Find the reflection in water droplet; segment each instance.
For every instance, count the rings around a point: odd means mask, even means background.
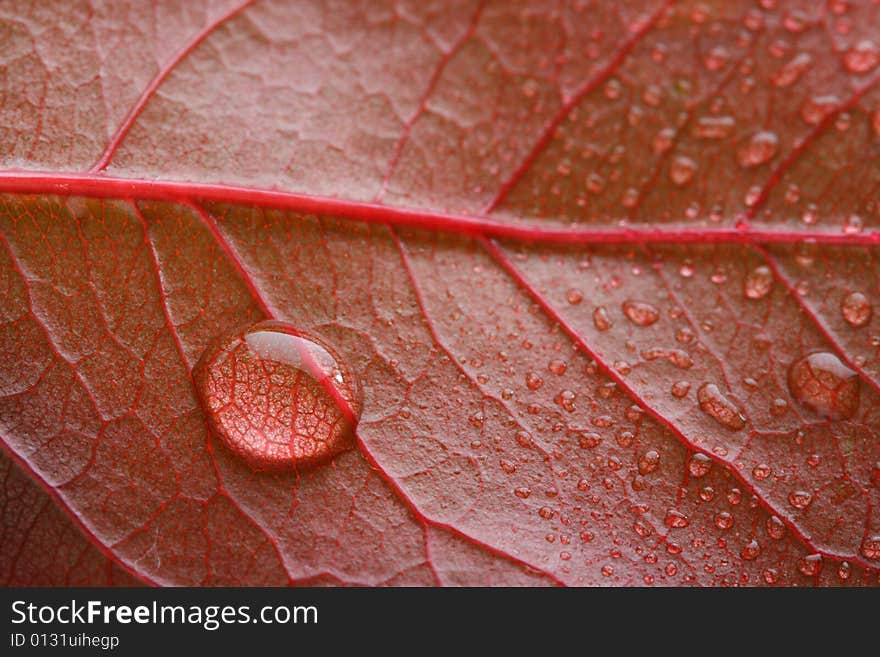
[[[836,355],[826,352],[815,352],[793,363],[788,372],[788,384],[791,395],[798,403],[822,416],[832,420],[847,419],[856,414],[860,401],[860,386],[858,374],[843,364]]]
[[[746,426],[746,418],[739,410],[720,390],[717,385],[710,383],[704,383],[697,392],[697,398],[701,409],[720,424],[731,430],[738,431]]]
[[[747,298],[752,299],[760,299],[764,297],[771,291],[774,281],[774,277],[772,272],[768,266],[759,266],[752,270],[747,276],[744,282],[744,293]]]
[[[644,327],[654,324],[659,318],[659,312],[656,307],[646,302],[628,300],[623,302],[622,309],[627,318],[635,325]]]
[[[873,307],[865,295],[860,292],[851,292],[845,296],[841,303],[840,309],[842,315],[846,322],[855,328],[859,328],[863,327],[869,323],[873,314]]]
[[[256,470],[279,470],[312,465],[324,461],[353,446],[352,431],[361,410],[358,385],[349,369],[329,345],[282,322],[265,321],[223,336],[207,348],[193,372],[197,392],[211,429],[231,450]]]

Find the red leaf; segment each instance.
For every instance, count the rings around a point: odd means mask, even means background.
[[[4,542],[4,581],[37,583],[38,565],[16,565],[16,554],[48,564],[56,531],[65,554],[51,583],[95,581],[90,571],[123,568],[159,584],[876,584],[880,565],[880,355],[878,255],[880,119],[878,6],[868,0],[844,3],[583,3],[561,9],[472,3],[380,7],[189,3],[169,12],[119,2],[102,9],[12,7],[0,21],[3,35],[0,291],[0,423],[4,443],[46,489],[34,489],[9,465],[3,508],[15,541]],[[364,403],[355,448],[293,473],[253,469],[210,434],[191,372],[212,340],[263,319],[282,320],[330,344],[358,380]],[[86,528],[87,540],[60,509]]]

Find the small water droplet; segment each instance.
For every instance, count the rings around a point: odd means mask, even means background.
[[[733,526],[734,520],[733,516],[729,512],[723,511],[715,514],[714,522],[717,528],[722,530],[726,530]]]
[[[525,381],[526,385],[529,390],[535,391],[542,387],[543,383],[543,379],[539,375],[534,372],[530,372],[526,374]]]
[[[843,299],[840,306],[841,313],[846,322],[855,328],[860,328],[865,326],[870,322],[873,312],[873,308],[870,302],[866,296],[858,291],[847,294]]]
[[[583,298],[583,294],[581,290],[574,288],[567,290],[566,299],[570,305],[576,305],[582,302]]]
[[[679,381],[672,384],[670,391],[673,396],[677,398],[683,398],[688,395],[691,386],[689,382],[685,381]]]
[[[689,519],[687,515],[676,509],[671,508],[667,510],[665,518],[665,524],[671,528],[683,528],[689,526]]]
[[[774,74],[772,80],[777,87],[784,88],[794,84],[810,66],[812,62],[812,57],[807,53],[800,53],[796,55]]]
[[[774,278],[773,273],[769,267],[765,266],[758,266],[749,273],[745,279],[743,288],[745,296],[750,299],[760,299],[768,295],[772,289],[774,282]]]
[[[548,371],[556,375],[561,375],[565,373],[567,369],[567,364],[563,361],[559,359],[553,359],[548,364]]]
[[[638,465],[639,474],[645,475],[654,472],[659,468],[660,460],[660,454],[655,450],[648,450],[639,458]]]
[[[692,180],[697,169],[697,165],[695,161],[687,156],[679,155],[672,159],[669,170],[669,178],[676,186],[683,186]]]
[[[689,475],[695,478],[700,478],[708,474],[712,466],[712,460],[704,454],[700,453],[694,453],[690,458],[688,464]]]
[[[554,510],[550,507],[546,506],[542,506],[538,511],[539,516],[544,519],[552,519],[555,514]]]
[[[645,327],[653,324],[658,321],[660,314],[656,307],[646,302],[628,300],[623,302],[622,309],[626,317],[634,324],[638,326]]]
[[[774,132],[763,130],[755,133],[737,150],[737,158],[740,165],[745,168],[751,168],[756,167],[768,161],[774,157],[779,147],[779,141],[778,137]]]
[[[790,492],[789,497],[789,503],[796,509],[802,510],[808,507],[812,501],[812,494],[806,491],[800,490]]]
[[[817,352],[795,361],[789,369],[788,378],[789,392],[798,403],[822,416],[832,420],[847,419],[856,414],[860,401],[860,386],[858,374],[843,364],[836,355],[826,352]]]
[[[577,395],[571,390],[565,389],[558,394],[556,401],[558,405],[568,412],[575,412],[575,407],[574,403]]]
[[[880,62],[880,48],[872,41],[868,39],[862,39],[848,49],[844,55],[844,64],[848,71],[859,74],[868,72],[874,69]]]
[[[851,568],[848,562],[844,561],[839,565],[837,573],[839,578],[844,581],[848,580],[850,576]]]
[[[763,571],[763,578],[766,583],[770,585],[775,584],[779,578],[779,574],[777,568],[768,568]]]
[[[264,321],[222,336],[206,349],[193,373],[199,398],[213,432],[236,454],[243,459],[255,470],[275,470],[316,465],[353,446],[352,433],[361,409],[358,385],[353,375],[334,349],[320,339],[277,321]]]
[[[660,130],[655,136],[653,142],[654,153],[661,154],[669,150],[675,137],[675,130],[667,127]]]
[[[704,383],[697,392],[697,398],[701,409],[720,424],[731,430],[737,431],[743,429],[746,425],[746,418],[740,411],[720,390],[716,384]]]
[[[814,576],[818,575],[822,567],[822,556],[819,554],[810,554],[798,560],[798,570],[805,576]]]
[[[867,559],[872,560],[876,560],[880,559],[880,535],[876,535],[866,538],[862,543],[860,553]]]
[[[835,111],[840,104],[839,97],[832,95],[822,95],[820,96],[814,96],[806,100],[801,107],[801,117],[808,125],[817,125],[823,121],[825,117]]]
[[[526,486],[515,488],[514,493],[518,498],[523,499],[527,499],[531,494],[531,489]]]
[[[771,516],[766,523],[766,529],[769,536],[775,540],[780,540],[786,535],[786,529],[784,524],[781,519],[776,516]]]
[[[705,116],[697,119],[692,132],[697,137],[703,139],[723,139],[731,135],[735,127],[735,121],[733,117],[729,116]]]
[[[605,307],[603,306],[597,306],[593,312],[593,320],[595,328],[600,331],[606,331],[613,327],[613,324]]]
[[[754,466],[752,473],[755,479],[759,481],[762,481],[768,478],[772,472],[770,466],[764,463],[761,463]]]
[[[757,541],[753,539],[744,546],[741,552],[741,558],[745,560],[755,560],[760,553],[761,548]]]

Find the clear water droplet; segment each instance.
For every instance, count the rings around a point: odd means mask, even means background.
[[[574,288],[567,290],[566,299],[570,305],[576,305],[582,302],[583,298],[583,294],[581,290]]]
[[[766,520],[766,528],[768,535],[774,540],[780,540],[786,535],[786,529],[784,524],[781,519],[776,516],[772,516]]]
[[[670,389],[671,394],[676,398],[680,399],[686,397],[690,390],[690,383],[686,381],[678,381],[673,383]]]
[[[353,446],[353,429],[361,410],[359,387],[352,373],[333,348],[320,339],[279,321],[264,321],[222,336],[207,348],[193,372],[198,396],[212,430],[232,451],[256,470],[279,470],[316,465]]]
[[[676,186],[683,186],[692,180],[697,169],[697,164],[693,159],[682,155],[674,157],[670,164],[669,171],[669,178]]]
[[[832,420],[847,419],[856,414],[860,401],[860,386],[858,374],[846,366],[836,355],[826,352],[816,352],[798,360],[791,365],[788,374],[788,385],[791,395],[798,403],[822,416]]]
[[[718,529],[725,530],[729,529],[734,524],[734,518],[729,512],[723,511],[716,514],[714,520],[715,525]]]
[[[645,327],[653,324],[658,321],[660,314],[657,308],[647,302],[628,300],[623,302],[622,309],[626,317],[634,324],[638,326]]]
[[[839,97],[832,95],[822,95],[820,96],[814,96],[806,100],[801,107],[801,117],[808,125],[817,125],[823,121],[825,117],[835,111],[840,104]]]
[[[812,63],[812,57],[807,53],[798,53],[773,75],[772,80],[773,84],[781,88],[785,88],[797,82],[810,66]]]
[[[759,544],[754,538],[742,548],[741,557],[744,560],[755,560],[760,553],[761,549]]]
[[[746,425],[746,418],[740,411],[720,390],[716,384],[704,383],[697,392],[697,398],[701,409],[721,425],[731,430],[737,431],[743,429]]]
[[[733,133],[735,126],[735,119],[731,116],[705,116],[697,119],[692,131],[695,136],[702,139],[723,139],[729,136]]]
[[[690,458],[688,464],[688,471],[690,475],[695,478],[700,478],[708,474],[712,466],[712,460],[704,454],[700,453],[694,453]]]
[[[801,490],[791,491],[789,495],[789,503],[795,508],[801,510],[805,509],[812,503],[812,494],[807,491]]]
[[[772,471],[769,465],[763,463],[755,465],[752,471],[753,476],[756,480],[761,481],[765,480],[771,475]]]
[[[862,39],[852,46],[848,48],[844,55],[844,64],[848,71],[860,74],[868,72],[874,69],[880,62],[880,49],[875,42],[868,39]]]
[[[671,508],[666,511],[665,522],[666,526],[672,528],[683,528],[689,526],[689,519],[687,515],[676,509]]]
[[[769,267],[765,266],[758,266],[747,275],[743,287],[745,296],[750,299],[760,299],[768,295],[772,289],[774,282],[774,278],[773,273]]]
[[[841,313],[845,321],[854,328],[860,328],[866,326],[870,321],[873,314],[873,308],[870,302],[866,296],[860,292],[855,291],[848,294],[843,298],[840,307]]]
[[[645,475],[654,472],[659,468],[660,462],[660,453],[653,449],[647,451],[639,458],[638,465],[639,474]]]
[[[822,567],[822,556],[819,554],[810,554],[798,560],[798,570],[805,576],[814,576],[818,575]]]
[[[596,329],[600,331],[606,331],[613,327],[613,324],[605,307],[603,306],[597,306],[593,312],[593,322]]]
[[[530,372],[526,374],[525,381],[526,385],[529,390],[535,391],[541,388],[543,384],[543,380],[536,372]]]
[[[865,558],[871,560],[880,560],[880,535],[875,535],[867,538],[862,543],[860,551]]]
[[[771,131],[762,130],[755,133],[737,150],[737,158],[740,165],[745,168],[753,168],[765,163],[774,157],[777,152],[779,145],[779,140],[777,135]]]

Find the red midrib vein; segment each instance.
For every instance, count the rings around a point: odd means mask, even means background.
[[[809,240],[817,244],[849,246],[880,246],[880,229],[871,229],[853,235],[831,229],[764,228],[749,224],[738,227],[722,227],[674,224],[669,227],[641,227],[618,223],[605,227],[547,226],[538,221],[499,220],[493,217],[445,213],[422,209],[387,206],[382,204],[235,185],[112,177],[101,174],[86,174],[39,171],[8,171],[0,171],[0,193],[45,194],[107,198],[168,201],[181,203],[214,202],[268,207],[300,213],[329,215],[348,220],[422,229],[439,232],[498,238],[534,243],[578,244],[665,243],[794,243]]]

